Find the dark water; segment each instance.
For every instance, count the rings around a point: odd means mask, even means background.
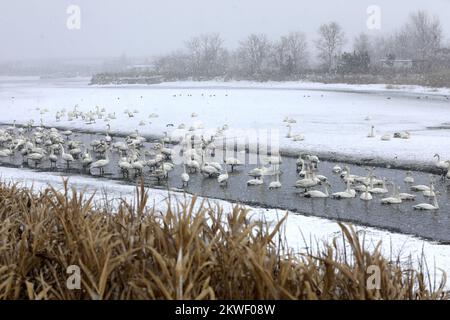
[[[246,173],[257,166],[253,165],[242,166],[229,173],[230,178],[227,186],[220,186],[215,178],[206,178],[200,174],[190,174],[189,186],[185,188],[186,192],[203,196],[239,202],[257,206],[288,210],[301,214],[328,218],[341,221],[350,222],[413,235],[450,244],[450,183],[442,180],[436,176],[436,190],[440,192],[439,201],[440,210],[433,212],[416,211],[411,207],[415,204],[430,201],[421,194],[410,191],[408,186],[403,181],[406,171],[397,169],[377,168],[374,173],[378,178],[385,177],[394,182],[401,187],[401,191],[416,194],[416,201],[405,201],[399,205],[382,205],[379,200],[390,195],[374,195],[374,199],[368,202],[360,200],[358,195],[353,199],[338,200],[334,199],[309,199],[304,197],[293,187],[298,177],[294,158],[283,157],[283,162],[280,168],[283,173],[279,178],[283,185],[281,189],[269,190],[268,185],[276,177],[264,176],[264,184],[260,186],[247,186],[245,182],[251,178]],[[170,172],[168,181],[159,182],[149,176],[146,169],[144,177],[147,186],[158,188],[173,188],[177,189],[182,187],[180,176],[183,171],[182,166],[176,166],[174,170]],[[332,168],[336,163],[322,161],[319,165],[319,174],[327,176],[332,186],[331,192],[345,191],[345,186],[340,177],[332,173]],[[118,153],[111,153],[110,158],[110,165],[105,170],[105,178],[124,181],[124,183],[134,184],[136,180],[141,179],[132,175],[125,180],[117,166],[119,158]],[[78,162],[74,163],[68,171],[64,163],[58,163],[58,169],[50,169],[50,162],[43,161],[36,170],[66,172],[71,175],[85,175],[89,174]],[[22,156],[18,153],[12,158],[0,159],[1,165],[17,167],[28,166],[22,163]],[[93,134],[76,133],[72,138],[83,141],[87,147],[91,140],[101,138]],[[416,184],[429,184],[429,173],[413,172]],[[366,175],[367,171],[362,167],[354,165],[349,165],[352,174]],[[145,146],[146,151],[151,149],[153,143],[149,142]],[[98,171],[94,170],[94,175],[98,175]],[[115,138],[116,142],[122,138]],[[221,158],[214,161],[220,162]],[[323,190],[320,185],[318,189]]]

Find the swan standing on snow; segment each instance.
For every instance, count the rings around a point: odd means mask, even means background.
[[[371,129],[368,135],[366,136],[369,138],[374,138],[375,136],[374,131],[374,127],[372,124]]]
[[[450,162],[448,161],[441,161],[440,159],[440,155],[438,154],[436,154],[432,157],[437,158],[436,165],[435,163],[436,167],[437,167],[441,169],[449,169],[450,167]]]

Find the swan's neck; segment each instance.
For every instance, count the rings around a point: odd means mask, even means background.
[[[434,207],[438,209],[439,207],[437,200],[437,198],[435,195],[434,198],[433,203]]]

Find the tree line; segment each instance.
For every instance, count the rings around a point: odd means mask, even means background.
[[[388,62],[402,59],[415,61],[414,71],[422,73],[428,72],[444,67],[450,68],[450,48],[443,45],[443,33],[440,19],[425,11],[421,10],[411,14],[405,24],[391,34],[373,37],[363,33],[352,40],[352,50],[344,53],[343,49],[349,40],[341,26],[336,21],[321,25],[312,42],[316,58],[313,64],[309,41],[303,32],[292,32],[275,40],[270,40],[266,34],[252,34],[240,42],[236,50],[228,50],[224,45],[224,40],[219,33],[202,34],[186,41],[183,48],[169,54],[160,56],[154,59],[154,72],[167,78],[178,79],[192,78],[196,80],[204,80],[218,78],[225,78],[264,80],[274,80],[299,79],[308,73],[341,74],[382,73],[387,71],[380,66],[381,58]]]

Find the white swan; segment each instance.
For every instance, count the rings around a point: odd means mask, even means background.
[[[65,151],[64,147],[61,143],[60,145],[61,151],[61,156],[62,160],[66,162],[67,168],[68,170],[70,167],[70,163],[74,162],[74,159],[72,155],[70,154],[66,154]]]
[[[313,190],[307,191],[304,195],[305,197],[310,198],[328,198],[329,196],[328,187],[332,187],[331,186],[327,181],[325,184],[324,182],[324,192],[322,192],[318,190]]]
[[[385,198],[381,199],[381,203],[384,204],[398,204],[402,203],[402,200],[399,195],[397,188],[395,185],[395,183],[392,183],[393,187],[393,192],[392,196]]]
[[[381,187],[379,188],[373,188],[373,181],[371,181],[370,186],[370,192],[373,194],[385,194],[389,192],[387,188],[386,187],[386,178],[383,178],[383,182]]]
[[[347,187],[345,191],[341,192],[337,192],[332,194],[332,197],[338,199],[344,199],[355,198],[356,194],[356,191],[350,188],[350,182],[351,181],[347,180]]]
[[[364,188],[365,186],[365,191],[361,194],[360,199],[365,201],[369,201],[373,199],[373,197],[369,191],[369,186],[365,185]]]
[[[420,191],[430,191],[430,187],[425,185],[414,185],[416,186],[412,186],[409,188],[413,191],[419,192]]]
[[[120,161],[118,162],[118,166],[120,169],[124,177],[127,176],[128,178],[130,170],[132,169],[132,165],[129,160],[125,157],[122,157]]]
[[[109,150],[106,150],[105,155],[105,159],[98,160],[94,162],[90,165],[90,170],[91,172],[93,168],[94,169],[98,168],[100,172],[100,175],[104,175],[104,168],[109,165],[110,162],[108,154],[109,154]],[[91,173],[92,175],[92,172]]]
[[[375,136],[374,131],[374,127],[372,124],[371,129],[368,135],[367,134],[367,138],[374,138]]]
[[[200,167],[200,172],[204,175],[209,176],[207,177],[219,176],[220,174],[220,172],[214,167],[205,163]]]
[[[270,182],[269,186],[269,190],[277,189],[282,187],[282,185],[280,181],[279,180],[279,175],[277,172],[276,176],[276,180],[271,182]]]
[[[412,172],[411,171],[407,171],[406,173],[406,177],[404,178],[404,182],[407,183],[414,183],[415,180],[414,179],[412,175]]]
[[[225,167],[225,173],[219,175],[217,179],[218,183],[221,184],[228,184],[229,175],[228,174],[227,167]]]
[[[91,156],[90,152],[86,149],[84,154],[82,158],[82,166],[86,168],[87,167],[93,162],[92,156]]]
[[[200,165],[198,161],[194,160],[191,159],[186,162],[187,167],[188,167],[190,172],[198,172],[196,171],[200,170]]]
[[[49,156],[50,164],[51,164],[51,168],[56,167],[56,164],[58,160],[58,157],[55,155],[54,150],[55,149],[51,148],[51,152]]]
[[[335,165],[332,170],[332,172],[337,174],[342,172],[342,169],[339,165]]]
[[[425,197],[435,197],[436,195],[434,184],[433,182],[430,182],[430,186],[429,190],[427,190],[423,191],[424,198]]]
[[[433,197],[433,204],[426,203],[422,203],[414,206],[412,207],[416,210],[424,210],[431,211],[438,210],[439,208],[438,202],[436,197]]]
[[[190,178],[189,174],[186,171],[186,164],[183,164],[183,173],[181,174],[181,178],[183,186],[184,188],[184,186],[188,186],[188,185]]]
[[[226,165],[230,165],[231,167],[231,172],[233,172],[234,171],[234,167],[239,166],[243,164],[239,159],[232,157],[230,157],[225,160]]]
[[[305,189],[305,192],[307,191],[306,189],[308,189],[318,185],[318,178],[317,180],[310,176],[309,172],[307,172],[305,178],[303,179],[297,180],[295,184],[295,188],[301,188]]]
[[[415,200],[416,196],[408,193],[399,193],[399,196],[401,200],[406,201],[411,201]]]
[[[450,167],[450,162],[446,161],[441,161],[440,159],[440,155],[438,154],[436,154],[432,157],[437,158],[436,165],[435,163],[436,167],[437,167],[441,169],[449,169]]]
[[[253,186],[262,185],[264,182],[262,178],[253,178],[255,179],[251,179],[247,181],[247,185],[249,186]]]
[[[34,161],[35,165],[35,168],[41,162],[44,156],[43,154],[39,153],[32,153],[27,156],[27,160],[30,161],[28,160]]]

